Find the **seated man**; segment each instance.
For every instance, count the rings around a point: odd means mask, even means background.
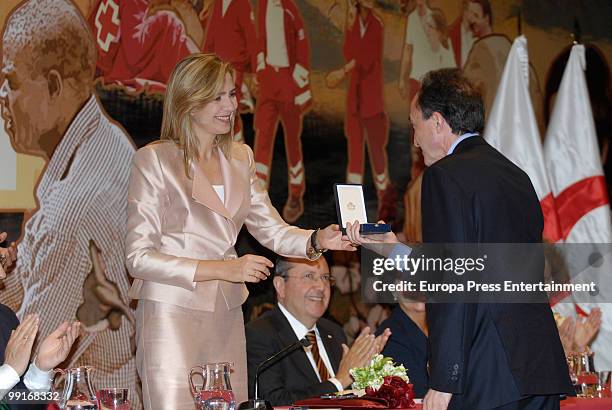
[[[278,303],[272,310],[246,325],[246,331],[249,389],[249,397],[253,397],[253,385],[257,366],[283,348],[305,337],[311,342],[311,347],[295,350],[260,373],[258,396],[271,402],[273,406],[290,405],[296,401],[342,390],[348,388],[353,381],[349,369],[366,365],[376,353],[381,352],[391,332],[387,329],[377,339],[366,327],[349,350],[345,343],[345,337],[340,326],[322,317],[329,304],[332,280],[327,262],[322,257],[315,261],[281,258],[276,262],[274,282]]]

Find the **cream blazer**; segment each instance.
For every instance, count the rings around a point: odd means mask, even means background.
[[[236,258],[235,243],[243,224],[261,244],[279,254],[290,257],[306,257],[307,244],[313,231],[300,229],[287,224],[272,205],[267,192],[261,181],[256,179],[253,152],[247,144],[233,143],[229,159],[219,149],[225,197],[223,204],[199,166],[191,166],[192,180],[185,175],[182,152],[173,141],[158,141],[142,148],[135,153],[130,178],[128,196],[126,259],[127,268],[134,281],[129,293],[130,298],[152,300],[204,311],[214,312],[216,295],[221,292],[229,310],[240,306],[248,295],[245,284],[219,280],[193,282],[198,260],[224,260]]]

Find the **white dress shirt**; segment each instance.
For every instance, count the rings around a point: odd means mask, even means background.
[[[479,135],[479,133],[467,133],[463,134],[456,140],[454,142],[451,146],[447,153],[447,155],[448,155],[452,154],[459,143],[468,138],[471,137]]]
[[[219,198],[222,204],[225,204],[224,185],[212,185],[212,186]]]
[[[284,19],[284,10],[280,0],[270,0],[267,5],[265,25],[266,27],[266,50],[267,54],[266,61],[269,65],[277,67],[289,67],[289,63],[288,54],[285,36]]]
[[[39,390],[46,391],[50,390],[51,385],[52,373],[51,371],[45,372],[39,369],[32,361],[24,377],[24,383],[29,390]],[[8,364],[0,365],[0,400],[19,382],[20,378],[17,372]]]
[[[335,373],[328,356],[319,332],[316,325],[310,329],[307,328],[296,318],[280,303],[278,303],[279,308],[289,322],[298,340],[304,338],[309,331],[314,331],[319,349],[319,353],[331,377],[327,380],[335,385],[338,391],[342,391],[343,387],[339,380],[335,378]],[[319,380],[321,381],[316,363],[312,354],[311,347],[304,348],[306,354]]]

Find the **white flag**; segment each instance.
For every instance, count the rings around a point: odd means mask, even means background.
[[[562,303],[555,306],[555,310],[570,316],[578,311],[588,313],[595,307],[602,309],[602,323],[598,333],[591,345],[597,369],[607,369],[612,367],[612,351],[609,346],[612,335],[612,304],[603,302],[610,302],[612,291],[612,256],[609,245],[599,245],[612,242],[612,231],[607,190],[601,162],[584,70],[586,66],[584,45],[574,45],[563,75],[546,135],[544,153],[557,209],[561,233],[560,240],[569,243],[592,243],[594,253],[586,256],[580,247],[571,248],[566,245],[566,260],[571,264],[581,264],[586,267],[582,272],[572,272],[572,281],[576,283],[588,283],[593,280],[598,286],[598,292],[590,296],[582,294],[570,296]],[[599,253],[602,258],[591,258]],[[572,257],[573,252],[579,256]]]
[[[559,227],[547,172],[545,166],[541,140],[529,92],[529,62],[526,38],[522,35],[516,38],[508,55],[505,66],[490,114],[485,129],[485,139],[493,146],[528,174],[534,187],[541,205],[545,222],[544,237],[555,242],[559,234]]]
[[[595,128],[584,71],[586,67],[584,46],[575,44],[572,48],[559,89],[546,135],[544,147],[546,165],[550,179],[561,230],[561,240],[572,243],[612,243],[612,233],[608,195],[599,152]]]

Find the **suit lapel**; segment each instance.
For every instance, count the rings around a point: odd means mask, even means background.
[[[311,363],[306,354],[303,348],[301,348],[290,354],[286,359],[292,361],[292,370],[301,372],[307,379],[309,384],[314,384],[319,383],[319,379],[313,368]],[[282,348],[291,344],[298,340],[288,320],[276,305],[275,310],[275,314],[279,316],[278,323],[282,324],[279,329],[279,338],[281,342]]]
[[[222,203],[219,197],[213,188],[208,179],[204,174],[201,167],[201,160],[194,168],[194,175],[192,189],[192,196],[195,201],[207,207],[213,211],[229,219],[238,212],[243,200],[245,187],[245,181],[233,161],[228,160],[219,148],[220,165],[224,187],[225,203]]]
[[[236,161],[232,161],[228,160],[219,148],[219,153],[221,169],[225,192],[225,207],[231,217],[232,216],[236,215],[242,203],[244,195],[246,182],[241,174],[235,165]]]

